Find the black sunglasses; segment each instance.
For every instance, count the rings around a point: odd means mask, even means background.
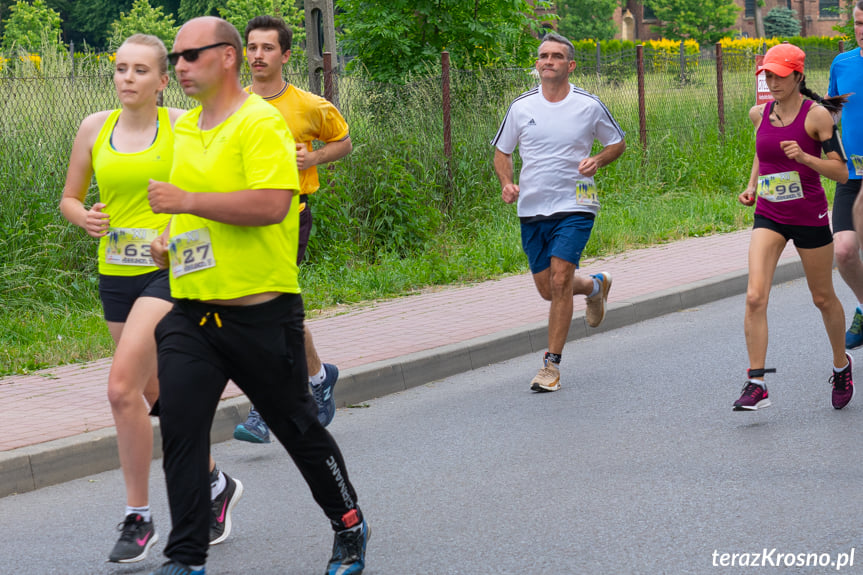
[[[190,63],[195,62],[198,58],[201,52],[213,48],[221,46],[230,46],[233,44],[226,42],[220,42],[197,48],[188,49],[180,52],[168,53],[167,58],[171,66],[176,66],[176,65],[181,57]]]

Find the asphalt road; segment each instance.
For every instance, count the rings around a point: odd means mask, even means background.
[[[863,573],[861,438],[863,394],[840,412],[830,406],[831,358],[826,336],[803,280],[774,287],[769,315],[772,337],[767,366],[779,369],[768,378],[772,407],[753,413],[732,412],[731,405],[741,390],[747,365],[742,327],[743,295],[570,343],[564,352],[562,391],[535,395],[527,386],[541,363],[538,355],[526,356],[339,411],[330,429],[341,445],[363,509],[372,527],[366,574],[576,574],[835,573],[840,560],[842,573]],[[159,460],[152,472],[153,511],[161,539],[145,562],[126,567],[104,563],[123,513],[122,476],[114,471],[0,500],[0,574],[145,574],[160,564],[170,522]],[[236,508],[234,532],[227,542],[211,550],[207,574],[321,574],[328,559],[333,535],[286,453],[276,444],[261,446],[232,441],[213,447],[221,467],[245,483],[246,495]],[[844,303],[852,300],[837,274],[834,279]],[[854,353],[860,361],[858,380],[863,382],[863,353]]]

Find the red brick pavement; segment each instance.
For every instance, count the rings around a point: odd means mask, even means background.
[[[547,317],[548,305],[537,294],[529,273],[473,285],[442,289],[354,307],[343,314],[309,320],[320,356],[343,369],[353,368],[544,321]],[[25,376],[16,376],[0,380],[0,451],[5,451],[113,426],[113,422],[106,396],[107,377],[111,359],[89,363],[57,367]],[[609,271],[614,279],[609,302],[621,301],[746,269],[749,230],[729,234],[687,239],[663,245],[627,252],[607,259],[583,261],[582,273]],[[235,386],[229,385],[223,398],[241,394]],[[584,310],[583,299],[575,298],[575,312]],[[797,257],[790,246],[783,254],[783,259]]]

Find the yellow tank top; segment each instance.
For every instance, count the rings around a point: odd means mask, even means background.
[[[111,136],[122,110],[114,110],[105,121],[94,144],[92,154],[93,169],[99,189],[100,201],[106,205],[103,211],[110,215],[110,231],[99,240],[99,273],[114,276],[135,276],[157,270],[149,258],[149,238],[165,229],[170,219],[170,214],[153,214],[147,200],[147,187],[150,179],[168,181],[173,157],[173,136],[168,108],[158,108],[158,127],[156,139],[148,148],[139,152],[123,153],[116,151],[111,144]]]

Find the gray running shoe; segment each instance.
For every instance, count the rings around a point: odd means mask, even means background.
[[[108,561],[118,563],[131,563],[140,561],[145,559],[149,550],[158,540],[152,521],[144,521],[140,514],[128,514],[118,528],[121,534],[110,555]]]

